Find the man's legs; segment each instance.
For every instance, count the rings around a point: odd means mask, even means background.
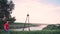
[[[4,30],[4,34],[7,34],[7,32],[8,31]]]
[[[8,30],[8,34],[10,34],[10,30]]]
[[[10,34],[10,33],[9,29],[8,31],[4,30],[4,34]]]

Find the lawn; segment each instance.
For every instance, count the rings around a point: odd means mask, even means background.
[[[60,30],[42,30],[40,31],[10,31],[10,34],[60,34]],[[4,34],[4,32],[0,30],[0,34]]]

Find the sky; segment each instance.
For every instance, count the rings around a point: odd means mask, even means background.
[[[16,22],[25,22],[27,16],[26,16],[29,12],[30,17],[29,15],[29,19],[30,23],[46,23],[50,24],[54,23],[55,24],[60,23],[60,0],[13,0],[13,1],[15,5],[15,9],[13,11],[12,16],[15,16],[16,20]]]

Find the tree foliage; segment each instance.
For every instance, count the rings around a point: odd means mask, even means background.
[[[14,22],[15,20],[14,20],[15,18],[14,19],[11,17],[12,11],[14,9],[14,4],[12,0],[11,1],[8,1],[8,0],[0,0],[0,26],[2,26],[6,21],[10,21],[10,22],[13,21]],[[0,28],[1,28],[1,27]]]
[[[51,24],[53,25],[49,25],[46,27],[42,29],[44,30],[60,30],[60,24],[55,25]]]
[[[6,17],[8,19],[12,16],[10,14],[12,13],[12,9],[14,9],[14,5],[12,1],[4,0],[0,0],[0,16],[1,14],[0,18],[2,18]]]

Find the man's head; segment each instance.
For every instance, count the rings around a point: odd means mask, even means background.
[[[6,21],[6,23],[9,23],[9,21]]]

